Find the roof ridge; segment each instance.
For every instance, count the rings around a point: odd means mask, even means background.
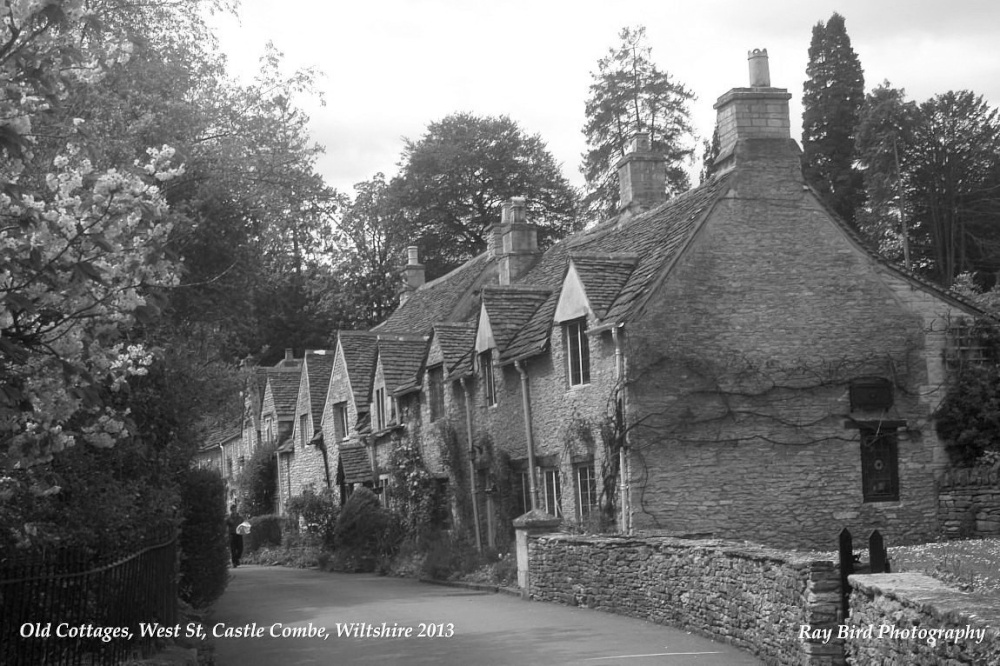
[[[608,262],[628,264],[635,264],[639,259],[639,253],[635,252],[612,252],[608,253],[594,252],[569,252],[569,258],[573,260],[583,259],[584,260],[594,260]]]

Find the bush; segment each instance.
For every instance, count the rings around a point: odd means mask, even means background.
[[[1000,439],[1000,371],[996,368],[973,367],[964,369],[956,384],[950,388],[935,415],[938,435],[944,441],[953,465],[960,466],[972,466],[988,452],[998,450]]]
[[[290,499],[288,505],[288,513],[303,529],[308,545],[317,545],[330,550],[334,549],[335,541],[334,535],[339,513],[332,491],[327,489],[318,494],[308,489],[300,495]]]
[[[376,564],[395,544],[387,541],[386,537],[392,522],[388,513],[381,505],[377,496],[370,489],[362,487],[355,490],[344,505],[336,522],[334,535],[337,546],[338,560],[348,568],[360,571],[374,571]]]
[[[180,547],[181,551],[179,592],[182,599],[197,608],[206,606],[223,594],[228,581],[228,567],[230,558],[226,525],[225,483],[217,471],[206,469],[195,469],[189,471],[182,480],[181,497],[183,518],[180,535]]]
[[[249,520],[251,527],[250,533],[244,537],[244,549],[246,553],[253,552],[265,546],[272,546],[276,547],[282,544],[283,525],[284,519],[277,515],[254,516]]]
[[[239,490],[241,505],[247,515],[252,516],[268,515],[274,512],[277,493],[277,465],[275,453],[276,445],[263,444],[254,450],[239,478]]]

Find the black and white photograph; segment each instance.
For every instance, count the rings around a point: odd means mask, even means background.
[[[1000,6],[991,1],[527,0],[6,0],[0,7],[0,664],[14,666],[246,666],[351,664],[773,666],[1000,666]]]

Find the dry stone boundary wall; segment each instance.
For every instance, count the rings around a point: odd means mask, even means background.
[[[983,468],[950,470],[938,479],[938,516],[941,533],[945,537],[950,539],[976,537],[993,537],[1000,536],[1000,470]]]
[[[844,663],[842,642],[800,637],[803,624],[816,628],[836,626],[840,607],[840,585],[837,564],[832,560],[742,543],[713,540],[691,540],[667,537],[593,537],[553,534],[529,538],[528,597],[602,610],[689,629],[754,653],[767,664],[805,664],[825,666]]]

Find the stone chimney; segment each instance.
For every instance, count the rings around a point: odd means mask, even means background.
[[[529,270],[541,253],[538,247],[537,235],[538,227],[527,222],[525,197],[513,197],[509,203],[503,205],[501,223],[492,229],[496,254],[499,261],[499,284],[508,285]]]
[[[403,278],[403,287],[400,293],[400,305],[406,302],[412,292],[420,288],[425,282],[425,266],[419,263],[418,247],[410,245],[407,249],[408,261],[406,265],[399,273]]]
[[[625,156],[617,163],[620,191],[620,209],[624,211],[639,212],[646,210],[666,201],[666,157],[653,153],[649,132],[635,132],[629,141]]]
[[[792,95],[785,89],[771,87],[767,49],[754,49],[748,53],[749,77],[750,87],[732,89],[719,98],[714,107],[717,111],[717,124],[720,141],[720,152],[715,164],[721,169],[728,169],[735,165],[735,155],[738,143],[747,140],[774,140],[783,142],[787,146],[791,143],[789,109],[788,102]]]

